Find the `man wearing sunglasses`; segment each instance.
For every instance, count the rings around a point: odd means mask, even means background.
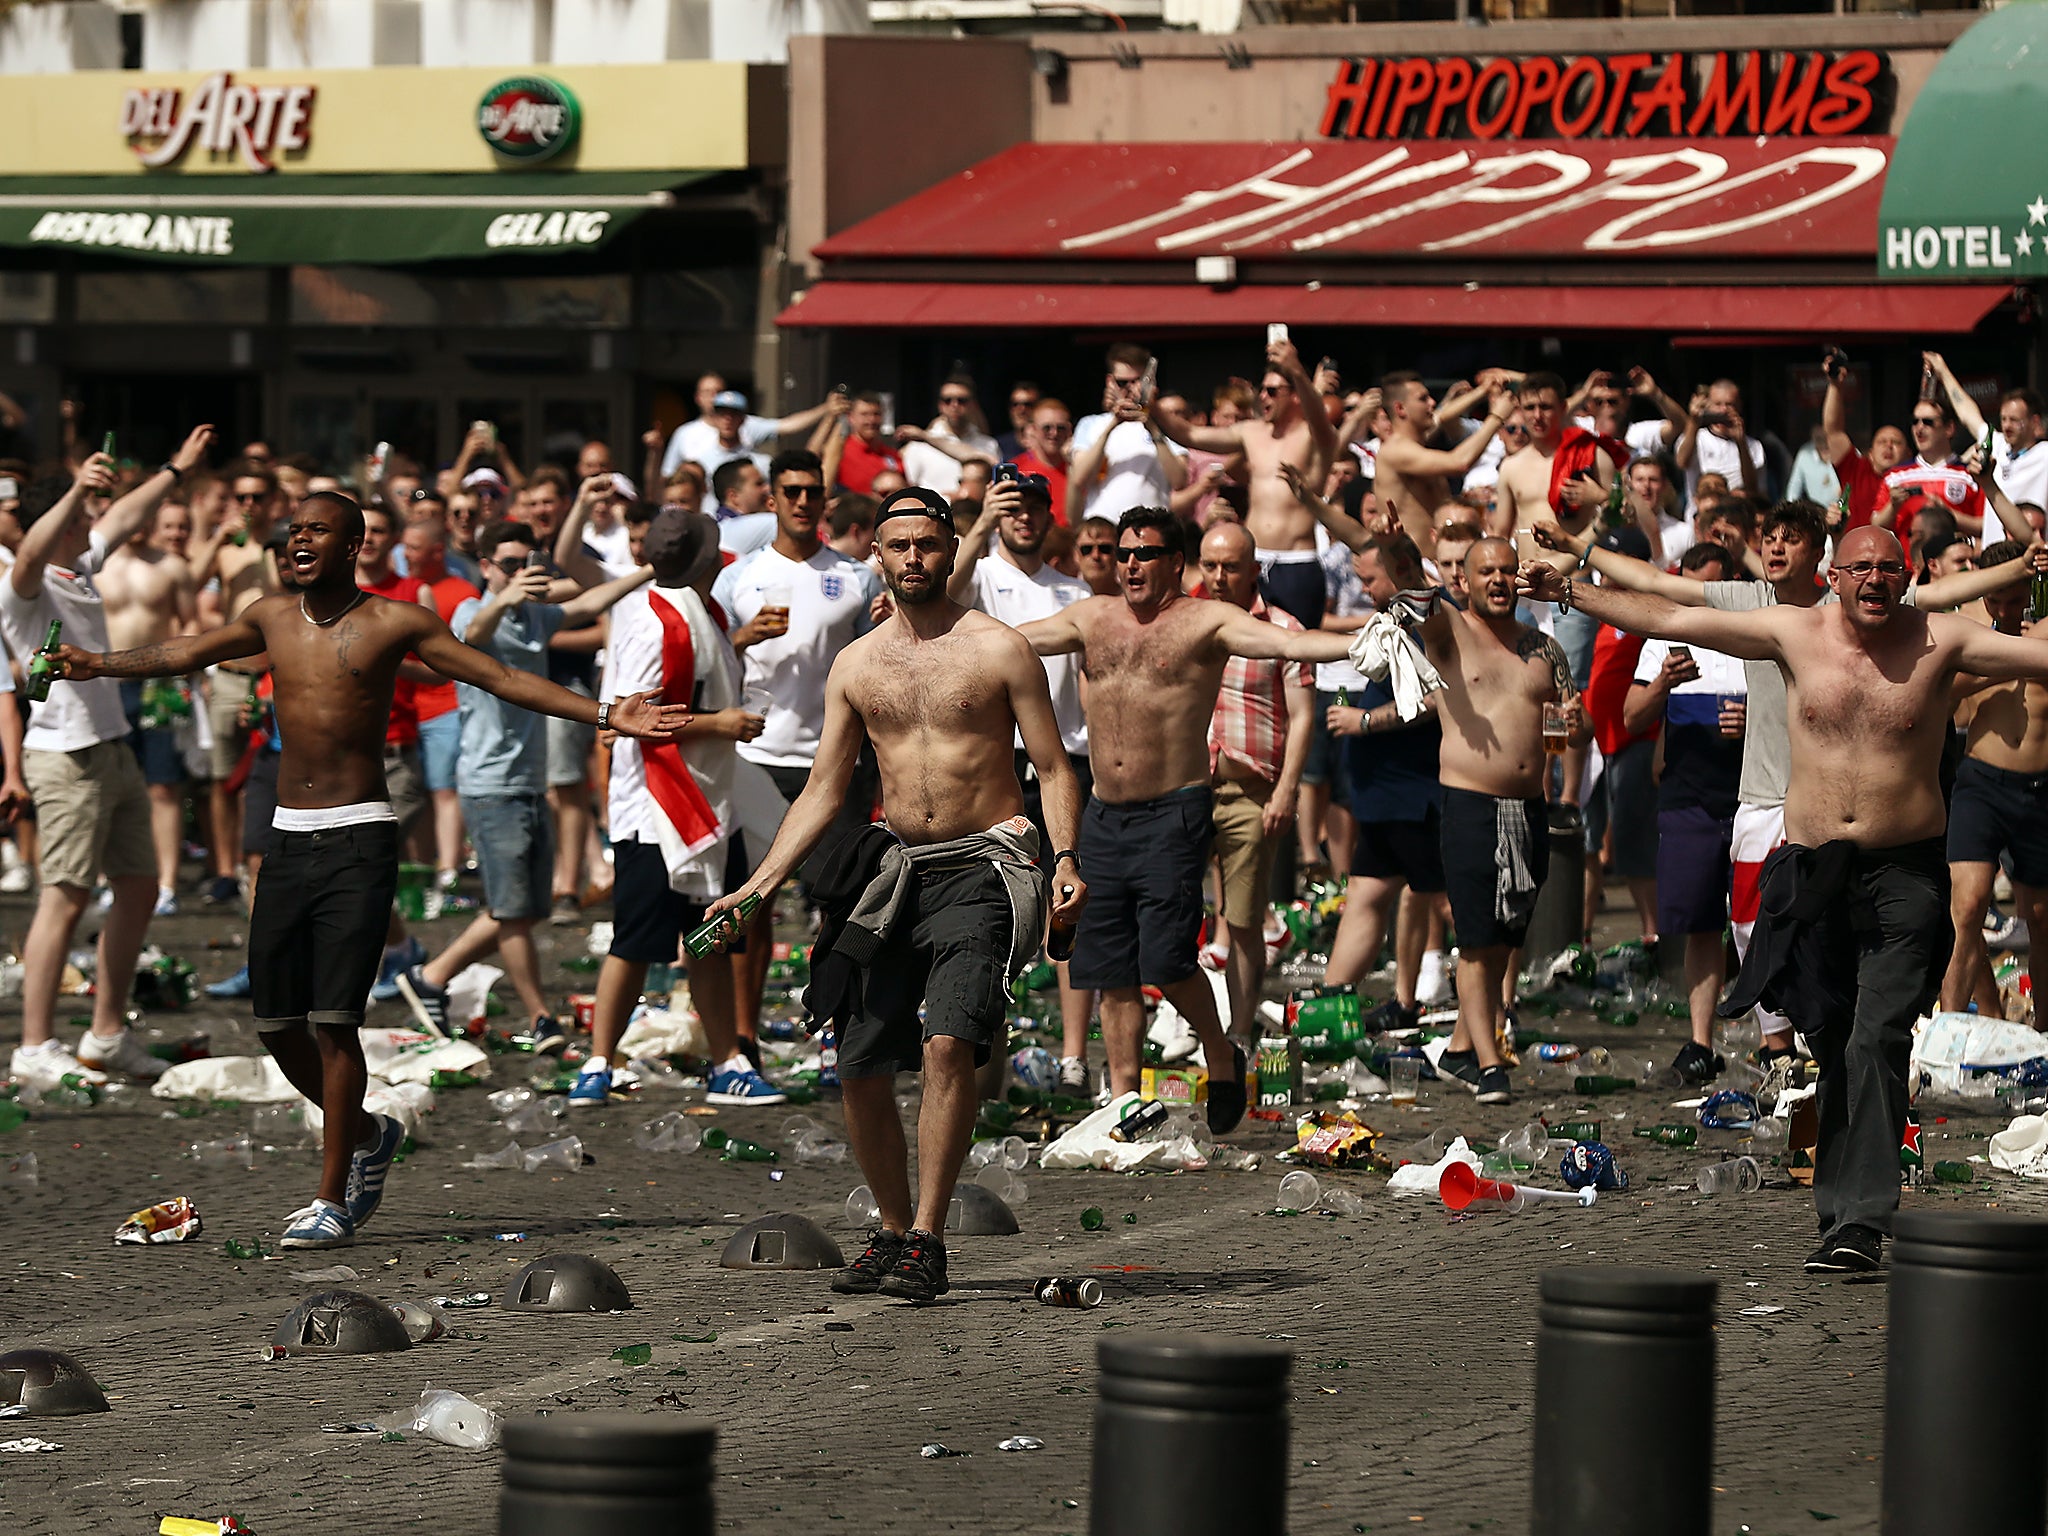
[[[1069,976],[1074,986],[1102,990],[1101,1016],[1113,1093],[1138,1088],[1144,1013],[1141,985],[1157,986],[1197,1032],[1210,1074],[1209,1125],[1220,1136],[1237,1124],[1244,1110],[1245,1043],[1227,1040],[1198,957],[1204,885],[1213,838],[1213,807],[1208,736],[1225,667],[1231,657],[1326,662],[1348,654],[1349,634],[1283,630],[1234,605],[1183,595],[1184,548],[1181,522],[1165,507],[1139,507],[1124,513],[1118,528],[1119,597],[1091,596],[1020,630],[1042,657],[1079,654],[1089,685],[1086,708],[1094,791],[1083,814],[1078,853],[1093,893],[1077,934]]]
[[[997,441],[982,430],[972,382],[964,373],[947,377],[938,396],[938,414],[925,429],[907,425],[898,431],[903,471],[910,483],[933,490],[951,499],[959,492],[963,466],[970,462],[997,463],[998,453]]]
[[[1814,1193],[1823,1241],[1805,1263],[1811,1275],[1875,1270],[1899,1200],[1898,1156],[1908,1105],[1907,1067],[1913,1023],[1936,999],[1954,939],[1939,762],[1949,731],[1952,685],[1960,673],[1997,681],[2048,677],[2048,644],[1903,605],[1909,575],[1903,548],[1887,529],[1850,530],[1839,543],[1828,579],[1835,603],[1726,612],[1602,586],[1570,585],[1549,561],[1526,562],[1520,571],[1527,596],[1554,601],[1567,594],[1602,621],[1635,632],[1777,666],[1786,681],[1790,755],[1784,844],[1765,861],[1760,880],[1761,912],[1740,977],[1719,1012],[1734,1017],[1760,1002],[1786,1015],[1808,1039],[1820,1069]]]

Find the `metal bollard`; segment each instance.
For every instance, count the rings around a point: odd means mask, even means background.
[[[503,1424],[504,1457],[499,1512],[499,1536],[584,1536],[596,1530],[607,1536],[712,1536],[716,1524],[712,1488],[717,1427],[707,1422],[622,1413],[534,1416]]]
[[[1540,1276],[1531,1536],[1614,1536],[1654,1532],[1661,1536],[1706,1536],[1710,1528],[1715,1385],[1712,1328],[1716,1281],[1676,1270],[1589,1267],[1554,1270]]]
[[[1284,1536],[1287,1530],[1288,1400],[1292,1351],[1279,1345],[1188,1333],[1127,1334],[1101,1340],[1093,1451],[1091,1536]]]
[[[1546,879],[1538,891],[1523,952],[1530,957],[1555,954],[1583,939],[1584,822],[1578,805],[1560,801],[1548,807],[1549,864]]]
[[[1992,1385],[2035,1329],[2048,1274],[2048,1222],[1983,1212],[1906,1211],[1897,1215],[1891,1261],[1881,1526],[1884,1536],[2017,1536],[2037,1536],[2048,1524],[2048,1411],[2036,1391]]]

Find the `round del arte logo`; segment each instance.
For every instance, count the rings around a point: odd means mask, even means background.
[[[580,109],[574,96],[563,84],[538,76],[512,76],[493,85],[484,94],[478,106],[477,129],[496,152],[510,158],[535,161],[552,157],[573,143],[580,127]]]

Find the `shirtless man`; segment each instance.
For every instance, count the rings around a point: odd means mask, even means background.
[[[1548,867],[1549,836],[1544,791],[1547,766],[1542,725],[1545,704],[1563,705],[1573,741],[1582,745],[1591,731],[1555,640],[1516,621],[1516,560],[1512,544],[1490,536],[1472,544],[1465,557],[1467,608],[1436,602],[1416,633],[1447,686],[1437,712],[1443,730],[1439,762],[1443,872],[1458,945],[1458,1023],[1436,1069],[1489,1104],[1512,1102],[1510,1079],[1497,1045],[1510,960],[1523,941]]]
[[[1955,690],[1967,710],[1967,755],[1958,769],[1950,806],[1947,849],[1955,946],[1942,987],[1941,1008],[1957,1012],[1976,1004],[1994,1017],[2000,1013],[1983,926],[2001,856],[2011,854],[2014,901],[2031,934],[2041,934],[2048,944],[2048,687],[2031,680],[1995,681],[1960,679]],[[2029,587],[2018,583],[1982,598],[1983,610],[1999,634],[2020,635],[2027,615]],[[1979,557],[1979,567],[1993,567],[2024,558],[2026,547],[2010,539],[1990,546]]]
[[[1900,603],[1910,575],[1899,543],[1887,530],[1863,526],[1843,536],[1828,577],[1835,604],[1723,612],[1600,585],[1574,594],[1599,620],[1635,632],[1778,665],[1787,687],[1791,761],[1783,845],[1763,865],[1760,918],[1741,975],[1719,1011],[1733,1017],[1760,1000],[1787,1014],[1812,1045],[1819,1070],[1815,1203],[1823,1241],[1805,1265],[1810,1275],[1875,1270],[1899,1200],[1898,1155],[1908,1104],[1907,1070],[1912,1024],[1935,1000],[1953,944],[1939,764],[1949,727],[1951,685],[1960,672],[1998,681],[2048,676],[2048,645]],[[1556,601],[1564,589],[1563,575],[1543,561],[1522,567],[1524,587],[1533,598]]]
[[[97,654],[66,645],[59,652],[65,680],[178,676],[224,660],[268,654],[277,678],[275,702],[283,743],[275,842],[254,892],[248,945],[256,1022],[265,1044],[295,1088],[322,1107],[324,1160],[317,1198],[289,1219],[280,1243],[295,1249],[349,1245],[381,1201],[384,1178],[404,1132],[397,1121],[377,1115],[362,1126],[366,1071],[358,1032],[381,951],[396,884],[399,839],[384,780],[386,729],[398,667],[410,651],[448,678],[484,689],[522,707],[577,719],[634,736],[669,739],[688,713],[645,694],[604,707],[457,641],[432,609],[359,590],[354,572],[364,527],[358,504],[337,492],[304,498],[293,518],[281,565],[295,593],[260,598],[220,630],[118,653]]]
[[[826,685],[825,722],[812,771],[751,880],[707,909],[714,920],[750,897],[765,901],[799,866],[838,816],[864,739],[874,745],[892,846],[882,854],[877,886],[905,882],[893,918],[874,934],[848,923],[822,958],[814,951],[807,1001],[815,1023],[829,1009],[839,1020],[839,1067],[849,1139],[881,1214],[866,1250],[832,1282],[834,1291],[930,1301],[948,1290],[941,1231],[977,1110],[975,1070],[1006,1043],[1007,984],[1036,950],[1045,927],[1045,867],[1059,891],[1049,910],[1053,925],[1071,928],[1087,898],[1073,851],[1079,814],[1076,780],[1061,743],[1043,666],[1015,630],[946,596],[958,540],[949,506],[937,493],[913,486],[886,497],[878,508],[874,545],[893,604],[890,618],[846,647],[833,663]],[[907,1143],[894,1099],[895,1074],[924,1071],[915,1211],[906,1171]],[[1013,762],[1013,734],[1018,732],[1043,785],[1044,813],[1057,848],[1044,865]],[[864,959],[849,946],[865,938]]]
[[[1194,426],[1159,400],[1152,412],[1165,434],[1180,447],[1225,455],[1242,455],[1247,466],[1248,510],[1245,522],[1255,542],[1264,599],[1295,617],[1307,631],[1316,629],[1322,621],[1325,602],[1324,580],[1316,549],[1315,522],[1281,474],[1282,465],[1292,466],[1309,486],[1322,486],[1339,447],[1336,430],[1291,340],[1268,343],[1266,370],[1260,390],[1265,419],[1221,426]]]
[[[193,549],[190,559],[198,588],[218,578],[220,607],[224,621],[230,624],[259,599],[278,588],[265,547],[281,502],[276,476],[268,465],[252,461],[238,465],[226,479],[228,500],[210,536]],[[212,738],[209,805],[214,876],[204,898],[209,905],[234,900],[238,892],[237,874],[241,863],[241,814],[238,793],[227,788],[249,740],[248,718],[258,680],[267,668],[267,660],[259,654],[218,668],[208,680],[208,707]]]
[[[153,523],[109,555],[99,578],[111,648],[122,651],[159,643],[195,628],[197,587],[184,549],[191,535],[191,511],[181,504],[167,503],[157,509]],[[186,773],[177,731],[168,724],[143,725],[143,683],[125,680],[120,686],[123,707],[134,731],[133,741],[149,793],[151,832],[157,867],[156,916],[173,916],[178,912],[176,889],[182,837],[182,788]],[[188,683],[182,677],[170,684],[190,698]]]
[[[1390,425],[1377,450],[1374,493],[1383,506],[1398,506],[1403,530],[1419,550],[1432,548],[1431,514],[1449,499],[1448,478],[1463,475],[1473,467],[1515,408],[1515,397],[1500,370],[1486,370],[1473,391],[1438,404],[1418,373],[1404,371],[1387,374],[1379,387]],[[1444,418],[1455,419],[1482,397],[1489,407],[1481,427],[1447,450],[1428,446]]]
[[[1156,986],[1197,1032],[1210,1076],[1208,1123],[1219,1136],[1236,1126],[1244,1110],[1245,1045],[1226,1039],[1198,952],[1204,885],[1213,836],[1208,734],[1226,662],[1231,656],[1317,662],[1347,655],[1351,635],[1333,632],[1286,632],[1231,604],[1184,596],[1182,524],[1162,506],[1125,512],[1118,530],[1119,597],[1092,596],[1020,629],[1041,656],[1081,653],[1094,791],[1082,818],[1079,852],[1095,894],[1076,938],[1069,974],[1075,988],[1098,988],[1111,1088],[1119,1095],[1139,1087],[1144,1011],[1141,983]]]

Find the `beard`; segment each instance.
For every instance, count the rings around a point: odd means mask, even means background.
[[[927,583],[922,588],[907,588],[895,577],[886,577],[886,583],[893,601],[901,607],[920,606],[941,600],[946,596],[946,584],[950,571],[927,569]]]
[[[999,537],[1003,546],[1013,554],[1036,556],[1041,553],[1049,532],[1049,526],[1033,538],[1021,540],[1013,537],[1006,524],[999,524]]]

